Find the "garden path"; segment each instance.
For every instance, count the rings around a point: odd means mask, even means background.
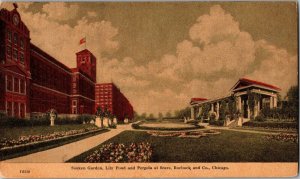
[[[97,146],[111,138],[126,130],[130,130],[131,128],[131,124],[128,124],[124,125],[118,125],[117,129],[112,129],[108,132],[107,132],[101,134],[81,140],[68,144],[51,149],[19,157],[3,161],[1,162],[20,163],[60,163],[65,162],[70,159],[92,148]]]

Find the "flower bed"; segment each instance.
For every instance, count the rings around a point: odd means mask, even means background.
[[[204,137],[208,135],[211,135],[220,134],[220,132],[215,130],[206,130],[202,131],[195,131],[179,132],[157,132],[149,131],[146,133],[153,135],[151,136],[164,137],[179,137],[186,138],[184,137],[191,138],[197,138]]]
[[[124,162],[128,163],[137,162],[151,162],[152,154],[152,148],[150,144],[148,143],[143,142],[141,143],[132,143],[128,146],[118,143],[110,143],[102,146],[84,159],[84,162],[91,163],[97,163],[101,162],[110,163],[119,163]]]
[[[0,140],[0,149],[22,145],[37,142],[43,141],[52,140],[60,138],[84,133],[94,131],[98,129],[97,127],[89,127],[89,128],[74,130],[66,131],[56,132],[46,135],[38,135],[20,136],[18,140],[12,139],[8,139],[4,138]]]
[[[271,135],[271,134],[266,136],[268,140],[269,139],[278,140],[278,141],[291,142],[298,143],[298,135],[296,134],[281,133],[279,134]]]

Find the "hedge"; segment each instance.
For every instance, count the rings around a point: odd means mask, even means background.
[[[272,128],[277,128],[294,129],[298,129],[298,123],[294,122],[256,122],[251,121],[244,123],[243,126],[253,127],[257,127]]]
[[[40,118],[23,119],[14,117],[2,116],[0,118],[0,126],[12,127],[16,127],[35,126],[45,126],[50,125],[50,120],[48,116],[44,116]],[[80,115],[75,118],[65,117],[59,117],[55,120],[55,124],[57,125],[76,124],[82,124],[84,120],[87,123],[91,121],[94,117],[95,116],[91,115],[83,114],[84,115]]]

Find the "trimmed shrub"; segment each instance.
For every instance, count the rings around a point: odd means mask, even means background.
[[[220,126],[224,126],[224,120],[209,120],[209,124],[211,125]]]
[[[289,129],[298,129],[298,124],[295,122],[254,122],[250,121],[245,123],[244,122],[243,126],[254,127],[272,128],[278,128],[282,129],[280,128]]]
[[[77,123],[81,123],[80,124],[84,122],[86,123],[90,123],[91,119],[92,120],[96,118],[92,115],[87,114],[83,114],[76,117],[76,119]]]
[[[259,116],[256,116],[254,120],[260,122],[266,121],[266,117],[265,119],[262,115],[257,115]]]
[[[16,127],[35,126],[45,126],[50,125],[50,119],[48,115],[44,115],[43,117],[37,118],[23,119],[15,117],[1,116],[0,119],[0,126],[11,127]],[[87,124],[88,123],[95,117],[92,115],[83,114],[85,115],[81,115],[75,118],[65,117],[58,117],[55,121],[55,125],[59,125],[76,124],[82,124],[84,120]]]

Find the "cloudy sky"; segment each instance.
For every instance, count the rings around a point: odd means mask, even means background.
[[[297,15],[295,3],[281,2],[251,2],[222,3],[218,2],[160,3],[107,3],[102,2],[94,3],[72,3],[53,2],[49,3],[19,3],[19,10],[22,19],[30,30],[32,42],[68,66],[75,67],[75,53],[85,47],[78,45],[80,39],[86,36],[88,49],[97,57],[97,82],[108,82],[113,81],[129,99],[138,113],[146,112],[153,113],[172,111],[186,107],[192,97],[199,97],[212,98],[228,94],[230,89],[239,78],[244,77],[269,83],[281,87],[283,97],[291,85],[297,84],[298,63],[297,58]],[[12,9],[11,3],[2,3],[1,7]]]

